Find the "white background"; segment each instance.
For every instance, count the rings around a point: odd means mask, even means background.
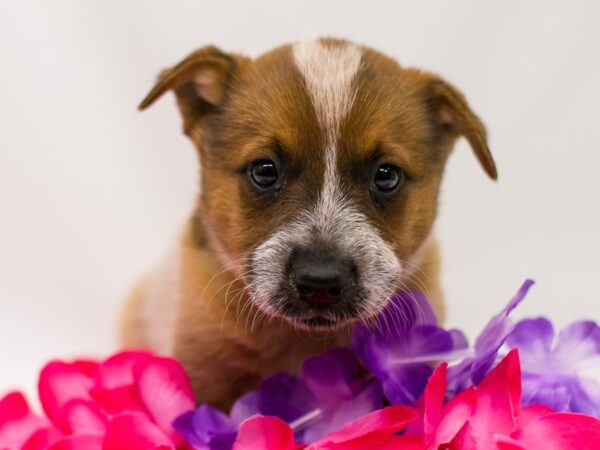
[[[204,1],[2,1],[0,8],[0,391],[19,386],[32,391],[38,369],[49,357],[104,354],[115,349],[116,320],[120,302],[133,281],[168,248],[191,208],[196,188],[196,159],[191,145],[181,133],[179,117],[170,94],[144,115],[134,109],[160,71],[197,47],[213,43],[227,50],[256,55],[281,43],[322,34],[349,38],[387,52],[404,63],[434,70],[461,87],[490,130],[491,147],[498,163],[500,180],[496,185],[487,179],[462,140],[450,161],[443,189],[437,230],[443,246],[443,280],[449,307],[448,324],[465,328],[472,337],[492,313],[497,312],[527,276],[539,282],[516,316],[545,314],[561,325],[578,317],[600,319],[598,303],[600,206],[598,196],[600,161],[600,12],[597,2],[453,1]]]

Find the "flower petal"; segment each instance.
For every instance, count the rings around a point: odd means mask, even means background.
[[[512,350],[475,389],[476,401],[475,411],[453,441],[453,448],[464,449],[494,449],[494,434],[509,436],[516,427],[516,416],[519,412],[520,402],[520,370],[517,350]]]
[[[237,437],[233,445],[233,450],[292,450],[298,447],[294,442],[294,436],[290,427],[283,421],[277,417],[267,416],[255,416],[242,423]]]
[[[550,408],[544,405],[535,405],[533,406],[529,406],[521,409],[517,417],[517,430],[527,427],[529,423],[541,417],[555,412]]]
[[[447,444],[451,442],[459,432],[465,425],[476,409],[477,399],[474,388],[469,388],[452,399],[444,405],[441,415],[441,419],[436,429],[432,442],[432,447],[436,448],[443,444]]]
[[[554,351],[555,357],[563,367],[568,367],[572,370],[577,370],[583,368],[592,363],[600,363],[600,328],[594,321],[578,321],[562,329],[558,336]]]
[[[47,450],[103,450],[103,435],[84,435],[76,435],[61,439],[48,446]]]
[[[475,342],[475,349],[476,355],[472,363],[472,377],[475,384],[479,384],[493,365],[496,360],[498,351],[505,341],[507,337],[513,329],[512,321],[508,317],[511,311],[522,301],[533,284],[533,280],[526,280],[517,293],[509,302],[505,308],[498,315],[494,316],[486,326]]]
[[[318,441],[312,444],[309,448],[313,448],[318,449],[331,443],[337,444],[342,443],[350,443],[356,439],[375,439],[392,435],[399,431],[409,423],[418,418],[418,414],[415,409],[402,405],[394,405],[375,411],[352,422],[335,432],[328,434]]]
[[[260,414],[259,399],[259,394],[256,390],[245,394],[238,398],[232,407],[230,414],[230,416],[234,423],[238,426],[245,420],[256,414]]]
[[[18,392],[12,392],[5,396],[0,402],[0,449],[20,449],[37,431],[48,427],[47,421],[39,417],[30,411],[28,404],[22,394]]]
[[[381,384],[376,380],[371,380],[361,391],[352,398],[341,401],[329,410],[325,410],[319,420],[310,423],[295,434],[298,440],[302,442],[313,442],[320,439],[326,434],[339,429],[347,424],[364,416],[382,407],[382,391]]]
[[[107,420],[104,413],[98,405],[90,401],[75,399],[67,403],[58,413],[57,421],[61,430],[66,434],[80,434],[85,435],[89,434],[98,435],[103,435],[106,430]]]
[[[96,387],[109,390],[126,386],[134,385],[134,368],[137,363],[150,360],[155,358],[151,353],[143,351],[125,351],[115,354],[109,358],[100,365],[97,378]]]
[[[43,408],[47,416],[53,423],[57,424],[58,411],[68,402],[75,399],[87,400],[91,400],[90,393],[94,380],[89,374],[82,370],[82,366],[75,364],[69,364],[59,361],[53,361],[45,366],[40,375],[38,386],[40,400]]]
[[[172,426],[173,421],[182,414],[194,408],[194,397],[189,379],[180,364],[172,359],[159,357],[137,362],[134,368],[134,376],[139,396],[153,420],[167,435],[175,437],[176,433]]]
[[[116,414],[133,411],[144,411],[144,405],[139,397],[137,387],[132,385],[128,385],[111,389],[107,389],[99,386],[94,386],[90,392],[92,398],[108,412],[112,414]]]
[[[304,386],[299,378],[289,373],[279,373],[269,377],[262,382],[259,391],[258,401],[259,413],[266,416],[276,416],[289,423],[306,414],[317,407],[309,390]]]
[[[170,449],[175,449],[174,444],[162,430],[148,419],[148,417],[140,413],[132,413],[130,414],[124,414],[116,417],[109,422],[104,442],[103,450],[147,450],[163,448]]]
[[[435,432],[442,418],[442,410],[446,392],[447,363],[443,363],[437,368],[429,379],[424,393],[423,416],[423,424],[424,441],[427,447],[433,443]]]
[[[596,450],[600,441],[600,420],[586,415],[569,413],[554,413],[539,417],[531,421],[513,437],[527,450],[538,450],[542,441],[544,450],[562,450],[566,449],[589,450]]]
[[[302,366],[302,372],[301,379],[303,383],[311,392],[319,405],[322,406],[338,402],[340,399],[351,398],[353,394],[350,385],[351,381],[356,375],[358,368],[358,361],[352,351],[348,349],[335,349],[323,354],[311,357],[305,360]]]
[[[548,358],[548,355],[551,351],[554,338],[554,330],[550,321],[545,318],[541,317],[534,319],[525,319],[518,322],[506,340],[508,346],[512,348],[518,348],[520,354],[523,370],[527,370],[528,367],[536,368]]]

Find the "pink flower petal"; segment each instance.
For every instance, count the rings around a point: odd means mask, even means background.
[[[76,360],[71,363],[74,369],[87,376],[91,378],[97,378],[99,371],[99,363],[95,361],[89,360]]]
[[[294,436],[292,431],[288,424],[276,417],[270,416],[262,416],[258,415],[245,420],[240,426],[238,435],[233,445],[233,450],[291,450],[302,447],[296,445],[294,441]]]
[[[373,412],[353,421],[338,431],[328,434],[318,441],[309,446],[309,449],[330,448],[326,445],[342,443],[351,444],[353,440],[370,440],[374,441],[383,437],[388,437],[405,427],[409,423],[418,418],[418,414],[415,409],[402,405],[394,405]]]
[[[76,399],[69,402],[59,411],[58,420],[62,431],[66,434],[82,434],[103,435],[106,430],[107,420],[105,415],[98,405],[89,401]]]
[[[91,395],[96,402],[109,413],[114,414],[135,411],[144,411],[145,409],[139,397],[136,386],[130,385],[109,389],[96,386],[91,389]]]
[[[544,450],[563,450],[567,449],[588,450],[598,450],[600,443],[600,419],[581,414],[565,413],[551,413],[532,420],[521,430],[513,436],[526,450],[539,450],[542,442]]]
[[[475,389],[476,401],[475,411],[466,424],[460,431],[452,442],[451,448],[455,448],[463,450],[493,449],[495,445],[494,440],[494,434],[510,436],[516,427],[516,419],[520,406],[520,368],[517,350],[512,350],[485,378]]]
[[[195,404],[194,397],[189,379],[180,364],[171,358],[154,358],[138,362],[134,368],[134,374],[139,396],[150,415],[162,430],[174,439],[178,435],[172,426],[174,419],[185,412],[192,410]]]
[[[47,447],[48,450],[103,450],[103,436],[95,435],[87,435],[77,435],[61,439]]]
[[[54,361],[45,366],[40,375],[38,387],[40,400],[43,408],[47,416],[52,422],[57,424],[57,418],[58,412],[65,404],[74,399],[91,400],[90,393],[94,380],[85,372],[80,369],[88,367],[80,364],[68,364],[58,361]]]
[[[555,412],[554,410],[546,406],[542,405],[533,405],[521,409],[517,417],[517,430],[527,427],[529,423],[541,417]]]
[[[498,450],[526,450],[520,443],[513,439],[502,435],[494,435],[494,439]]]
[[[401,436],[389,435],[371,436],[365,435],[345,442],[337,443],[330,442],[321,444],[317,447],[309,446],[305,450],[365,450],[369,449],[386,450],[427,450],[421,438],[414,436]]]
[[[118,416],[111,420],[108,425],[104,442],[103,450],[136,450],[175,449],[173,442],[153,423],[144,415],[140,413],[132,413]]]
[[[50,437],[51,431],[47,429],[41,429],[37,431],[26,441],[22,447],[22,450],[46,450],[51,439]]]
[[[436,448],[443,444],[451,442],[472,415],[476,408],[477,400],[474,389],[471,388],[464,391],[444,405],[442,412],[442,417],[434,434],[434,438],[430,443],[431,448]]]
[[[2,427],[5,423],[23,418],[25,416],[30,412],[29,407],[23,395],[19,392],[10,392],[0,400],[0,427]]]
[[[516,417],[519,413],[521,401],[521,373],[519,355],[517,349],[512,349],[484,379],[477,388],[478,391],[490,388],[494,389],[498,386],[503,385],[506,387],[510,406],[513,417]]]
[[[429,379],[423,397],[424,401],[423,408],[423,421],[424,443],[428,446],[433,442],[434,438],[435,432],[442,418],[442,410],[446,392],[447,363],[442,363],[434,372]]]
[[[47,421],[39,417],[31,412],[25,399],[21,393],[17,392],[13,392],[5,396],[0,402],[0,449],[20,449],[35,432],[48,426]]]
[[[101,364],[98,373],[96,387],[109,390],[126,386],[134,385],[134,368],[137,363],[142,361],[146,361],[154,358],[151,353],[143,351],[126,351],[114,355]]]

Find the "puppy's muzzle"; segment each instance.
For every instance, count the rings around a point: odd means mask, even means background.
[[[317,249],[295,249],[292,254],[289,265],[290,279],[293,288],[297,291],[299,299],[316,308],[325,308],[339,303],[345,298],[351,297],[356,283],[356,268],[351,260],[340,256],[335,253]]]

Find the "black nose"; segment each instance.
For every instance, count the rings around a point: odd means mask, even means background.
[[[351,263],[328,252],[305,250],[296,250],[293,255],[291,261],[291,268],[293,275],[293,281],[301,299],[314,306],[325,306],[334,304],[339,302],[351,284],[353,267]]]

